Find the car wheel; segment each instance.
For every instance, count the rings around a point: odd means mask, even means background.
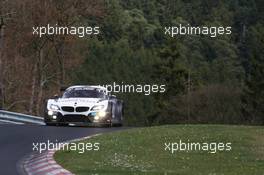
[[[47,127],[48,126],[55,126],[57,124],[51,123],[45,123]]]
[[[58,126],[68,126],[70,124],[66,123],[59,123]]]

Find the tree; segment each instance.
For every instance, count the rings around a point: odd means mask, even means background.
[[[247,122],[252,123],[260,123],[264,124],[264,78],[263,80],[264,74],[264,25],[262,24],[257,24],[256,26],[252,27],[251,28],[248,35],[248,42],[247,42],[249,58],[249,71],[247,75],[246,83],[246,87],[244,90],[244,95],[243,100],[244,104],[243,108],[245,119]]]
[[[59,89],[62,84],[66,84],[69,79],[66,72],[81,63],[82,56],[79,54],[78,50],[81,46],[83,42],[79,42],[81,39],[76,36],[64,35],[45,35],[41,37],[32,34],[32,27],[52,25],[59,25],[68,27],[83,23],[83,26],[90,25],[83,19],[98,18],[102,15],[103,5],[102,1],[86,1],[82,0],[78,1],[63,1],[59,0],[51,1],[39,1],[26,0],[24,1],[4,1],[1,5],[1,20],[3,15],[7,16],[11,12],[15,12],[10,21],[4,25],[5,28],[1,28],[1,34],[5,29],[4,56],[6,57],[4,69],[3,66],[3,47],[1,47],[0,64],[1,68],[0,79],[1,94],[8,94],[5,99],[5,108],[10,110],[14,109],[22,111],[26,111],[31,114],[39,115],[42,110],[45,98]],[[0,37],[0,45],[3,46],[3,37]],[[1,96],[1,101],[3,104],[3,99]]]
[[[158,63],[154,65],[154,71],[152,77],[160,84],[166,85],[166,90],[165,94],[158,94],[155,99],[158,109],[157,108],[156,113],[148,118],[149,122],[153,124],[162,123],[172,123],[177,121],[177,114],[173,113],[175,112],[173,105],[173,100],[178,96],[185,93],[186,89],[186,85],[188,80],[190,81],[188,74],[188,70],[185,64],[183,64],[184,60],[184,56],[182,52],[184,46],[180,44],[180,42],[170,38],[167,41],[166,45],[160,50],[159,55],[160,59]]]

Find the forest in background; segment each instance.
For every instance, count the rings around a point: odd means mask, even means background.
[[[68,0],[14,0],[10,1],[0,0],[0,105],[3,109],[37,115],[42,115],[45,100],[58,93],[61,86],[67,86],[77,84],[110,84],[114,82],[128,84],[166,84],[166,93],[147,96],[143,94],[129,93],[117,94],[125,103],[125,124],[137,126],[177,123],[215,123],[238,124],[264,124],[264,1],[258,0],[158,0],[101,0],[97,1],[89,0],[72,1]],[[65,35],[53,35],[40,38],[32,35],[32,26],[48,25],[46,23],[67,26],[73,25],[92,26],[99,26],[101,31],[100,35],[91,37],[81,38]],[[232,34],[213,38],[201,35],[178,36],[174,38],[164,35],[164,26],[176,26],[180,24],[189,24],[193,26],[232,26]]]

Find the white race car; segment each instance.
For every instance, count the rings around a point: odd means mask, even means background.
[[[67,88],[61,97],[56,97],[47,101],[47,106],[45,112],[44,122],[48,125],[66,125],[70,124],[85,125],[95,125],[121,126],[123,119],[123,100],[118,100],[115,96],[111,95],[109,91],[105,88],[101,86],[73,86],[68,88]]]

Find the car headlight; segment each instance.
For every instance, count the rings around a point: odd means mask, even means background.
[[[48,113],[49,116],[52,116],[53,115],[53,111],[49,110]]]
[[[106,116],[106,112],[104,111],[99,111],[98,114],[99,117],[105,117]]]
[[[104,107],[104,105],[97,105],[93,106],[91,110],[93,111],[97,111],[103,109]]]
[[[60,109],[58,105],[51,104],[50,107],[51,110],[59,110]]]

